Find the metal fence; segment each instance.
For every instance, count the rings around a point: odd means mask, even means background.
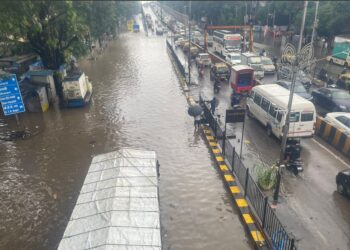
[[[200,105],[203,107],[205,120],[209,125],[213,131],[221,148],[226,161],[227,161],[231,171],[235,174],[244,191],[244,195],[250,203],[261,227],[269,239],[269,242],[273,250],[296,250],[295,239],[289,235],[268,202],[268,198],[261,190],[249,172],[249,168],[246,168],[229,140],[227,140],[226,136],[217,119],[211,113],[207,103],[200,96]]]
[[[174,60],[175,60],[175,64],[176,63],[179,70],[182,76],[185,77],[185,71],[184,67],[178,58],[178,57],[175,52],[172,46],[167,39],[166,42],[167,46],[171,53]]]

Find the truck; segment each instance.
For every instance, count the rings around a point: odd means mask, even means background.
[[[342,66],[349,67],[350,65],[350,34],[346,35],[344,35],[336,36],[334,40],[334,44],[332,52],[332,55],[328,56],[327,59],[330,63],[334,63]]]

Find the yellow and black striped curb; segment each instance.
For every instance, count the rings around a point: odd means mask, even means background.
[[[218,147],[217,142],[210,129],[206,126],[202,124],[202,128],[205,135],[206,140],[210,147],[213,155],[218,166],[222,176],[227,186],[240,213],[242,219],[248,231],[249,235],[254,242],[256,247],[259,249],[267,249],[266,243],[262,232],[259,228],[257,223],[254,218],[249,207],[249,205],[243,194],[243,192],[237,184],[236,178],[229,169],[225,162],[225,160],[221,153],[221,151]]]
[[[316,134],[327,142],[333,146],[339,151],[349,158],[350,158],[350,137],[344,130],[336,128],[331,124],[326,121],[321,117],[317,117],[316,122]]]

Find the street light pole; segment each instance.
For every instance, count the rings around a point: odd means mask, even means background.
[[[282,164],[284,160],[284,156],[287,139],[289,130],[290,116],[292,105],[294,93],[295,85],[296,78],[299,61],[298,57],[301,49],[303,32],[304,32],[305,23],[306,15],[307,11],[308,1],[304,1],[304,6],[303,17],[300,32],[299,42],[297,52],[293,61],[292,66],[293,71],[292,76],[292,81],[291,85],[287,111],[286,116],[286,120],[285,124],[283,128],[283,135],[281,144],[280,155],[279,165],[277,175],[276,186],[273,199],[274,199],[274,204],[276,205],[278,201],[279,192],[280,188],[281,176],[280,169]]]
[[[315,15],[314,20],[312,33],[311,40],[311,47],[314,48],[314,43],[315,33],[317,25],[318,7],[319,9],[319,1],[317,1],[316,4]],[[308,63],[309,67],[311,73],[311,66],[309,61]],[[311,54],[311,49],[310,52]],[[314,77],[314,74],[313,75]]]
[[[188,20],[189,40],[189,44],[188,61],[188,81],[189,79],[188,83],[190,86],[191,82],[191,1],[189,1],[189,7]]]

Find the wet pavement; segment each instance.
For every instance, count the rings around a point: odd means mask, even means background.
[[[300,173],[297,177],[285,170],[283,174],[281,189],[280,202],[276,210],[282,223],[296,238],[298,249],[308,249],[321,250],[337,249],[342,250],[350,249],[350,200],[340,195],[336,191],[335,177],[338,171],[350,167],[350,161],[344,157],[318,138],[314,137],[313,139],[302,139],[302,158],[304,162],[304,172]],[[244,164],[254,173],[255,165],[262,161],[268,164],[276,163],[279,158],[280,141],[267,135],[264,127],[255,120],[246,118],[242,155]],[[200,94],[206,100],[211,100],[213,96],[213,83],[209,78],[209,67],[205,71],[205,78],[200,80],[194,63],[191,68],[192,77],[200,84],[190,89],[197,100]],[[232,91],[228,83],[222,83],[220,92],[215,95],[220,101],[216,113],[224,126],[225,109],[230,108],[230,95]],[[241,145],[240,141],[241,137],[242,124],[233,125],[229,124],[227,135],[235,134],[237,138],[231,141],[239,151]],[[187,58],[178,47],[177,53],[184,64]],[[263,79],[264,83],[273,81],[276,76],[267,76]],[[272,193],[268,193],[271,199]]]
[[[146,37],[144,32],[123,34],[111,44],[96,61],[83,61],[79,64],[92,81],[94,90],[92,103],[85,108],[60,110],[53,108],[43,114],[23,114],[20,121],[37,135],[24,140],[0,142],[0,219],[0,249],[55,249],[63,234],[93,156],[126,147],[144,148],[157,151],[160,164],[160,197],[162,234],[164,249],[252,249],[248,238],[218,172],[215,168],[208,149],[200,133],[194,133],[193,119],[187,115],[187,103],[183,94],[166,50],[165,38],[152,35]],[[12,119],[5,119],[4,124],[9,123],[14,126]]]

